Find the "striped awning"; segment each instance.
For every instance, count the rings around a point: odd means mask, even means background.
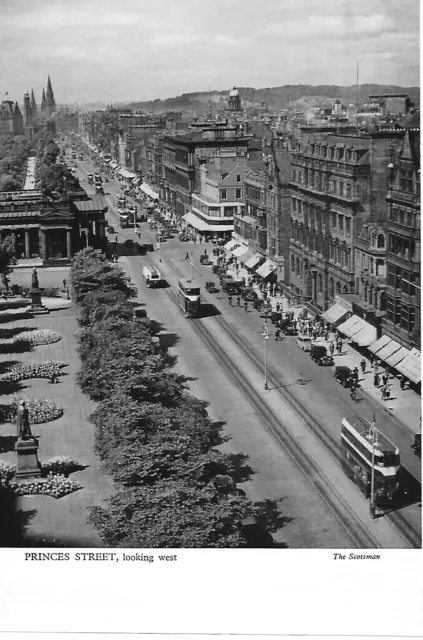
[[[361,324],[357,325],[363,320],[358,316],[354,315],[347,320],[345,322],[338,326],[338,331],[339,331],[348,337],[350,337],[356,333],[362,328]]]
[[[228,242],[228,243],[224,245],[224,249],[227,251],[231,252],[232,251],[237,247],[239,246],[239,242],[236,240],[233,239]]]
[[[257,253],[255,255],[246,262],[246,267],[250,269],[253,269],[263,258],[263,256],[261,254]]]
[[[275,264],[268,260],[266,260],[263,265],[260,266],[256,271],[257,274],[263,278],[266,278],[277,268]]]
[[[382,335],[378,340],[371,345],[369,347],[369,351],[377,355],[377,354],[384,346],[388,344],[391,340],[388,336],[384,335]]]
[[[353,325],[354,332],[351,338],[353,342],[360,346],[368,346],[375,342],[377,335],[377,330],[374,326],[363,320],[361,320],[360,325],[358,331],[355,331],[355,328],[359,325]]]
[[[327,322],[334,325],[337,322],[349,312],[341,304],[337,303],[332,305],[329,309],[322,314],[322,318]]]
[[[241,255],[242,255],[248,251],[248,247],[244,246],[246,245],[241,245],[234,250],[232,251],[232,255],[237,258],[241,257]]]
[[[399,363],[396,367],[397,370],[414,383],[417,384],[421,381],[421,356],[411,353]]]
[[[390,366],[394,368],[410,354],[410,351],[404,347],[400,347],[400,349],[386,359],[385,362]]]
[[[251,251],[247,250],[247,251],[243,253],[240,257],[240,261],[244,264],[248,263],[249,260],[254,257],[254,255]]]

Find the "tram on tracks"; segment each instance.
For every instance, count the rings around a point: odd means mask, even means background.
[[[178,283],[178,295],[181,308],[187,317],[199,317],[201,310],[201,295],[200,297],[201,289],[200,284],[190,279],[181,279]]]
[[[367,498],[370,498],[371,488],[372,464],[373,458],[375,504],[382,507],[392,506],[399,497],[400,483],[399,477],[400,469],[400,450],[387,437],[369,423],[369,428],[365,428],[360,422],[354,424],[349,420],[343,418],[341,425],[342,459],[341,457],[342,466],[347,476],[355,482]]]

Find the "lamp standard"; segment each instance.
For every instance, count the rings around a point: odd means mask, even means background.
[[[267,369],[267,342],[269,338],[269,333],[267,323],[267,318],[265,318],[262,335],[264,336],[265,342],[265,348],[264,369],[264,389],[268,391]]]
[[[378,443],[378,432],[376,428],[376,423],[375,414],[373,414],[373,419],[371,423],[368,421],[370,426],[369,429],[369,434],[372,440],[372,447],[371,470],[371,483],[370,506],[369,505],[370,512],[370,517],[375,520],[376,516],[375,493],[375,447]]]

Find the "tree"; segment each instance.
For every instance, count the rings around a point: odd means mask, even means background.
[[[74,256],[71,267],[71,276],[72,298],[76,303],[81,304],[88,293],[97,290],[104,292],[120,292],[128,299],[136,296],[137,290],[130,284],[130,280],[118,265],[110,263],[101,251],[90,248],[86,248]]]
[[[62,164],[42,164],[37,169],[37,181],[41,183],[46,191],[54,192],[59,192],[59,193],[74,189],[78,189],[80,186],[78,179]]]
[[[16,263],[16,259],[15,248],[11,237],[6,237],[0,244],[0,275],[3,277],[8,275],[12,270],[12,265]]]
[[[245,496],[220,493],[211,483],[200,489],[186,485],[181,480],[176,481],[165,481],[148,488],[131,487],[119,490],[110,500],[107,509],[95,507],[91,510],[90,520],[99,531],[106,544],[114,547],[155,548],[236,548],[250,546],[249,538],[243,522],[247,518],[260,519],[260,525],[266,527],[267,532],[275,531],[281,524],[280,513],[260,503],[252,503]],[[269,535],[268,543],[270,547],[271,540]]]

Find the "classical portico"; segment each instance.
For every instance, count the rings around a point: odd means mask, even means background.
[[[105,235],[105,213],[108,207],[103,200],[96,199],[64,203],[58,202],[18,202],[3,200],[0,194],[0,240],[11,237],[14,245],[18,261],[38,259],[47,264],[57,262],[68,262],[76,252],[85,247],[101,242]]]

